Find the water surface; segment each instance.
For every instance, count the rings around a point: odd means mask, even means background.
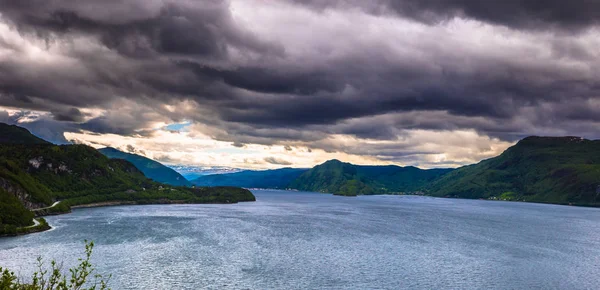
[[[365,196],[350,198],[314,193],[275,191],[254,191],[258,202],[229,205],[156,205],[111,207],[74,210],[72,214],[48,217],[49,222],[55,229],[47,232],[12,238],[0,238],[0,264],[26,276],[34,270],[31,266],[38,255],[64,261],[66,266],[73,265],[82,254],[84,238],[96,242],[93,261],[100,273],[113,273],[110,285],[115,289],[312,289],[556,289],[598,289],[600,282],[600,209],[537,204],[434,198],[410,196]]]

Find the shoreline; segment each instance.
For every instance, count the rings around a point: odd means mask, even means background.
[[[538,201],[533,201],[511,200],[488,199],[482,198],[470,198],[452,197],[448,197],[428,195],[404,194],[378,194],[374,195],[364,195],[350,196],[336,195],[346,197],[369,196],[414,196],[434,198],[445,199],[471,200],[475,200],[491,202],[501,202],[520,203],[539,204],[559,206],[577,207],[588,208],[600,208],[600,204],[585,204],[563,203],[557,203]]]
[[[235,204],[243,202],[252,202],[256,201],[223,202],[196,203],[192,203],[181,200],[157,200],[159,201],[149,202],[125,201],[115,201],[101,202],[71,206],[69,212],[53,212],[34,216],[34,225],[17,228],[18,231],[23,231],[12,234],[0,234],[0,238],[7,237],[14,237],[43,232],[48,231],[53,229],[51,225],[45,221],[44,216],[62,215],[72,213],[71,209],[79,209],[90,208],[105,207],[129,205],[162,205],[185,204]],[[39,219],[43,219],[43,223],[35,223]],[[44,208],[45,211],[52,207]],[[42,211],[32,211],[33,213]]]
[[[291,190],[272,188],[246,188],[252,190],[276,191],[297,192],[308,192],[322,194],[327,194],[335,196],[344,197],[376,196],[415,196],[435,198],[446,199],[474,200],[494,202],[514,202],[523,203],[540,204],[562,206],[576,207],[593,208],[600,208],[600,204],[586,204],[568,203],[566,202],[562,203],[558,203],[539,201],[533,201],[511,200],[488,199],[484,198],[468,198],[444,196],[436,196],[425,194],[400,194],[396,193],[392,194],[380,194],[346,195],[342,195],[326,192],[307,191],[295,190]]]
[[[102,207],[118,206],[125,205],[165,205],[188,204],[234,204],[248,202],[255,202],[253,201],[226,202],[208,202],[200,203],[188,202],[184,200],[159,200],[161,201],[151,202],[125,201],[115,201],[101,202],[86,204],[76,205],[69,207],[72,209],[93,208]]]
[[[355,195],[351,196],[345,195],[337,195],[332,193],[322,192],[312,192],[310,193],[327,194],[334,196],[345,197],[376,196],[414,196],[434,198],[445,199],[478,200],[492,202],[512,202],[538,204],[575,207],[594,208],[600,208],[600,204],[596,205],[588,204],[555,203],[530,201],[509,200],[477,199],[454,197],[444,197],[428,195],[398,194],[385,194],[363,195]],[[132,205],[162,205],[185,204],[234,204],[244,202],[253,202],[251,201],[242,201],[233,203],[221,202],[199,203],[190,203],[183,200],[158,200],[150,202],[126,201],[110,201],[70,206],[70,209],[81,209],[90,208]],[[43,224],[35,224],[31,226],[18,228],[18,230],[25,230],[22,232],[18,232],[14,234],[0,234],[0,238],[5,237],[13,237],[42,232],[54,229],[46,222]],[[258,189],[256,188],[250,189],[251,190],[275,191],[296,192],[311,192],[309,191],[292,190],[265,188]],[[36,220],[45,216],[69,214],[73,211],[69,210],[68,212],[60,212],[44,213],[34,218]],[[45,211],[52,207],[44,208]]]
[[[136,204],[135,202],[131,201],[114,201],[112,202],[102,202],[86,204],[71,206],[71,209],[92,208],[99,207],[115,206],[122,205],[132,205]]]
[[[0,234],[0,238],[5,237],[15,237],[20,236],[47,231],[52,229],[52,228],[47,222],[44,218],[36,217],[32,220],[34,221],[34,225],[23,227],[17,228],[15,233]]]

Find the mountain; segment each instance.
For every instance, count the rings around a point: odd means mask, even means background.
[[[272,170],[256,171],[249,170],[233,173],[208,175],[202,176],[192,181],[193,184],[201,186],[236,186],[248,188],[274,188],[281,189],[288,188],[289,184],[303,173],[309,169],[285,168]]]
[[[14,198],[4,197],[3,206],[7,204],[15,205],[15,197],[21,205],[18,212],[13,211],[11,220],[3,216],[0,228],[0,234],[15,232],[17,226],[25,226],[22,221],[27,220],[23,214],[22,208],[30,210],[49,207],[57,200],[63,200],[60,204],[48,211],[61,212],[68,212],[71,205],[111,199],[113,194],[130,190],[138,190],[142,187],[154,188],[153,183],[131,164],[123,160],[111,160],[102,155],[93,148],[82,145],[67,145],[59,146],[51,144],[5,144],[0,144],[0,189],[4,195],[9,194]],[[21,222],[15,224],[11,223],[17,220]]]
[[[233,203],[241,201],[252,201],[256,199],[249,190],[231,187],[191,188],[164,185],[149,179],[131,163],[122,159],[110,159],[91,147],[83,145],[56,145],[46,142],[41,142],[32,135],[28,136],[26,131],[16,131],[21,133],[13,139],[4,138],[0,145],[0,235],[18,233],[21,227],[31,225],[32,210],[49,207],[57,201],[61,201],[58,205],[45,209],[46,213],[60,213],[69,211],[69,206],[104,202],[141,204],[146,203]],[[0,128],[14,132],[14,128],[3,126]]]
[[[179,165],[173,165],[169,166],[188,180],[191,181],[200,177],[208,175],[225,174],[239,172],[245,170],[224,166],[209,166]]]
[[[9,144],[51,144],[43,139],[37,137],[30,133],[27,129],[14,125],[9,125],[4,123],[0,123],[0,143]]]
[[[575,137],[534,137],[525,138],[496,157],[482,161],[477,164],[466,166],[453,171],[443,176],[428,186],[428,194],[436,196],[514,200],[565,204],[592,205],[600,205],[600,140],[593,141]]]
[[[207,175],[192,180],[192,184],[204,186],[236,186],[250,188],[276,188],[281,189],[290,188],[302,190],[333,193],[339,195],[382,194],[419,191],[428,183],[451,170],[452,169],[438,169],[424,170],[414,167],[384,166],[363,166],[344,163],[337,160],[331,160],[310,169],[282,168],[273,170],[255,171],[248,170],[235,173]]]
[[[346,163],[336,160],[331,160],[314,167],[301,175],[289,185],[292,188],[302,190],[332,193],[338,195],[344,195],[389,194],[405,192],[413,192],[421,190],[426,184],[451,171],[451,169],[435,169],[425,170],[414,167],[384,166],[363,166]]]
[[[154,160],[135,154],[126,153],[110,147],[106,147],[98,150],[99,152],[112,159],[123,159],[129,161],[147,177],[155,181],[175,186],[191,186],[190,182],[180,174],[174,170]]]

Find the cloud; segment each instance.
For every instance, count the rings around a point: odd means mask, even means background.
[[[126,147],[127,152],[131,153],[135,153],[136,151],[135,147],[130,144],[129,143]]]
[[[378,15],[387,14],[392,14],[417,20],[430,24],[434,24],[446,21],[456,17],[470,18],[489,23],[503,25],[515,28],[538,29],[579,29],[600,24],[600,3],[594,1],[578,0],[570,1],[566,6],[564,1],[558,0],[537,1],[523,0],[499,1],[442,0],[377,0],[371,1],[349,0],[338,1],[316,0],[304,1],[292,0],[299,5],[305,5],[322,11],[326,9],[346,9],[358,7],[366,12]]]
[[[288,161],[281,159],[273,157],[265,157],[263,160],[271,164],[280,165],[292,165],[292,163]]]
[[[303,153],[325,156],[343,155],[351,160],[432,166],[455,165],[482,159],[527,135],[579,135],[589,138],[600,138],[600,69],[598,3],[586,1],[463,1],[459,0],[291,1],[201,1],[176,0],[55,1],[41,5],[38,0],[0,1],[0,106],[22,112],[0,117],[23,125],[54,142],[66,143],[65,133],[89,140],[94,135],[153,140],[158,143],[131,144],[139,150],[168,146],[156,139],[167,125],[189,121],[187,137],[211,141],[230,150],[266,150],[264,146],[281,149],[266,157],[227,159],[231,163],[270,166],[264,158],[275,157],[295,163],[318,160]],[[155,149],[170,160],[185,160],[186,155]],[[473,143],[457,142],[445,147],[447,137],[460,136]],[[418,144],[431,137],[429,145]]]
[[[9,122],[9,116],[10,118],[8,111],[4,110],[0,110],[0,122],[7,123]]]
[[[83,121],[85,116],[79,109],[75,108],[72,108],[65,111],[62,111],[52,112],[52,116],[53,115],[55,120],[59,121],[76,122],[81,122]]]

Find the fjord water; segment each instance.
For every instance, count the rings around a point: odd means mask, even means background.
[[[111,285],[113,289],[320,289],[453,289],[596,289],[600,283],[600,209],[539,204],[432,198],[412,196],[363,196],[352,198],[313,193],[276,191],[254,191],[258,202],[229,205],[152,205],[78,209],[71,214],[51,217],[47,219],[55,229],[47,232],[20,237],[0,239],[0,265],[14,270],[22,275],[29,275],[34,269],[30,266],[38,255],[63,261],[71,266],[82,253],[84,238],[96,242],[93,261],[99,273],[112,273]]]

